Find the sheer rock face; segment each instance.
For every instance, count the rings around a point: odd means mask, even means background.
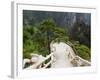
[[[40,22],[45,19],[52,18],[54,20],[55,20],[56,23],[60,26],[69,27],[69,28],[73,27],[74,23],[78,21],[79,23],[79,21],[83,21],[85,24],[90,25],[91,23],[91,14],[89,13],[83,13],[69,12],[59,12],[45,11],[38,11],[24,10],[23,13],[24,20],[23,18],[24,22],[24,24],[28,24],[26,23],[31,24],[35,24]]]

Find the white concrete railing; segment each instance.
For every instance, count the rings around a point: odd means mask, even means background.
[[[90,62],[78,56],[75,56],[76,62],[77,60],[77,65],[80,66],[90,66],[92,64]]]
[[[52,53],[43,59],[32,65],[25,69],[34,69],[43,68],[47,68],[51,63],[52,65],[53,60],[52,55],[53,57],[53,53]],[[92,64],[90,62],[78,56],[73,56],[72,59],[69,59],[72,64],[78,66],[90,66]],[[51,58],[51,60],[47,63],[45,65],[45,61]]]
[[[38,68],[47,68],[50,64],[52,68],[52,64],[55,64],[55,62],[59,60],[54,58],[54,55],[55,55],[55,51],[57,51],[55,46],[53,46],[53,44],[51,45],[52,48],[51,48],[51,54],[47,55],[46,57],[43,57],[42,55],[38,55],[39,56],[39,59],[38,60],[37,59],[34,60],[33,61],[37,61],[33,64],[32,65],[25,69],[38,69]],[[80,57],[78,55],[75,54],[74,50],[72,49],[73,48],[65,43],[67,46],[68,49],[67,49],[67,54],[65,53],[64,54],[66,54],[68,56],[66,60],[63,60],[65,61],[68,60],[73,66],[90,66],[92,64],[88,61]],[[50,59],[48,63],[45,64],[46,60]],[[60,63],[59,67],[62,64]],[[59,55],[56,53],[56,55]],[[72,67],[71,65],[70,67]],[[62,54],[61,54],[62,55]],[[34,57],[34,56],[33,56]],[[31,61],[32,61],[32,60]],[[67,67],[67,66],[66,66]],[[55,68],[56,68],[56,67]]]
[[[37,62],[25,69],[33,69],[42,68],[46,68],[52,63],[52,59],[47,63],[45,65],[45,61],[51,58],[53,54],[54,53],[49,54],[46,58],[45,56],[44,59],[41,59]]]
[[[74,45],[69,42],[68,41],[68,45],[70,46],[70,54],[71,52],[70,56],[71,56],[70,60],[73,64],[76,63],[75,65],[80,66],[90,66],[91,65],[91,61],[90,63],[89,61],[84,59],[74,53],[78,53],[77,52],[74,47]],[[72,54],[73,53],[75,54]]]
[[[90,66],[91,65],[91,61],[90,63],[89,61],[84,59],[77,55],[75,53],[71,47],[70,46],[70,50],[68,56],[69,61],[74,65],[72,66]]]

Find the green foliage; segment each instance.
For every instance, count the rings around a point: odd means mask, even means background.
[[[78,19],[79,16],[76,16],[76,20],[74,24],[71,23],[73,23],[71,17],[73,18],[75,15],[70,14],[72,13],[64,13],[60,12],[58,13],[54,12],[36,11],[25,11],[24,9],[23,14],[23,58],[31,58],[30,54],[32,53],[39,54],[45,56],[49,54],[50,54],[50,44],[52,41],[57,42],[64,42],[68,44],[69,41],[70,43],[70,45],[73,49],[76,54],[81,57],[85,59],[90,61],[91,59],[91,55],[90,51],[91,47],[91,29],[90,25],[84,24],[86,23],[82,20]],[[77,14],[76,12],[75,14]],[[48,62],[47,60],[46,62]]]
[[[60,27],[57,27],[55,21],[52,19],[49,19],[45,20],[41,21],[41,22],[40,24],[36,24],[39,26],[33,25],[35,26],[29,25],[24,25],[23,30],[23,51],[24,55],[23,53],[23,58],[30,58],[30,53],[34,53],[41,54],[44,56],[48,55],[49,53],[50,55],[50,45],[51,41],[55,41],[58,42],[60,41],[67,42],[69,38],[67,35],[67,30],[66,32],[67,28],[66,30]]]
[[[56,28],[55,26],[54,31],[54,40],[53,38],[54,42],[61,42],[61,41],[66,43],[69,39],[67,29],[62,28],[58,27]]]
[[[82,58],[90,61],[91,60],[91,56],[90,49],[85,45],[79,43],[79,41],[74,41],[73,45],[74,45],[73,49],[74,47],[76,51],[75,51],[78,56],[82,57]]]
[[[71,41],[72,45],[74,45],[74,50],[76,50],[76,54],[83,58],[87,60],[90,60],[91,58],[90,50],[86,45],[82,44],[80,44],[80,41],[74,41],[77,39],[73,40],[75,39],[69,39],[68,30],[68,29],[63,27],[63,28],[59,26],[57,26],[55,21],[52,19],[46,19],[48,20],[44,20],[39,23],[40,24],[34,25],[24,25],[23,30],[23,58],[31,58],[30,54],[33,53],[41,54],[41,55],[45,56],[49,54],[50,54],[50,44],[52,41],[57,42],[63,42],[68,43],[66,42]],[[78,33],[76,30],[75,34],[76,36],[76,32],[79,38],[80,38],[84,36],[86,34],[82,33],[82,30],[81,33],[79,28],[78,31],[79,29]]]
[[[88,47],[84,45],[80,45],[79,47],[76,47],[77,51],[80,56],[81,57],[87,60],[90,60],[90,51]]]

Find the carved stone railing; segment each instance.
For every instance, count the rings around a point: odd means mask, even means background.
[[[49,67],[53,67],[51,66],[53,64],[53,62],[55,62],[57,60],[54,58],[54,54],[56,50],[56,48],[53,46],[53,44],[50,45],[52,48],[51,48],[51,54],[47,55],[46,57],[43,57],[42,55],[37,55],[38,56],[38,60],[30,60],[30,62],[34,62],[31,66],[28,67],[26,69],[39,69],[39,68],[47,68],[49,66]],[[75,51],[76,52],[75,49],[73,50],[72,46],[69,45],[69,47],[66,47],[70,49],[66,49],[70,51],[68,52],[69,54],[67,55],[68,57],[69,62],[71,63],[73,66],[90,66],[91,65],[91,62],[88,61],[82,58],[80,56],[76,55]],[[68,44],[65,43],[67,46]],[[33,55],[33,58],[34,58],[34,55]],[[65,53],[66,54],[66,53]],[[66,59],[67,60],[67,59]],[[35,61],[35,62],[34,61]]]
[[[90,66],[91,64],[92,63],[78,56],[75,56],[75,58],[77,62],[77,66]]]
[[[73,63],[71,64],[75,64],[77,66],[90,66],[91,65],[91,61],[90,63],[89,61],[84,59],[77,55],[78,52],[76,51],[75,47],[71,42],[67,42],[67,44],[71,47],[75,54],[73,55],[71,54],[72,59],[70,61]]]
[[[46,68],[52,63],[52,59],[50,59],[52,57],[53,53],[50,54],[45,57],[44,58],[44,59],[37,60],[39,61],[35,63],[27,68],[25,69],[35,69],[42,68]],[[47,59],[48,60],[49,59],[51,60],[49,62],[45,63]]]

